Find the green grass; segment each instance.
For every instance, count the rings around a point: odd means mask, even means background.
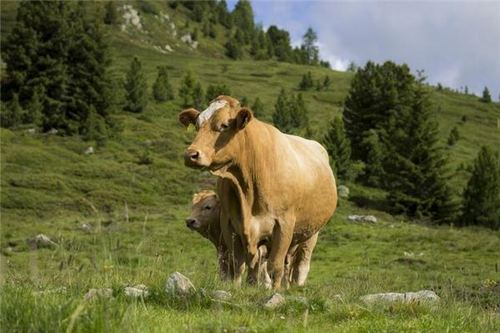
[[[54,331],[235,332],[339,331],[344,332],[496,332],[500,331],[500,276],[498,272],[500,233],[478,228],[434,227],[383,212],[383,191],[350,183],[351,201],[341,201],[339,210],[323,231],[314,255],[307,287],[284,291],[286,296],[306,296],[308,305],[290,299],[283,308],[269,312],[259,306],[271,292],[246,286],[241,289],[218,281],[215,251],[210,243],[184,227],[192,193],[200,189],[213,188],[215,180],[210,175],[184,167],[181,154],[194,136],[177,123],[177,115],[181,108],[179,101],[158,104],[151,101],[146,111],[138,115],[121,112],[114,116],[122,123],[123,131],[102,145],[79,138],[27,133],[24,129],[0,130],[1,176],[0,292],[1,296],[0,326],[4,332]],[[155,50],[152,45],[174,44],[153,15],[145,14],[145,26],[151,34],[111,30],[114,76],[122,78],[133,56],[141,58],[150,86],[155,78],[157,65],[168,65],[173,86],[177,88],[186,70],[191,70],[205,88],[212,83],[227,83],[235,97],[260,98],[266,106],[261,119],[270,120],[276,98],[282,87],[295,92],[302,75],[310,70],[315,79],[329,74],[333,83],[329,91],[304,93],[315,138],[321,138],[330,120],[341,112],[352,74],[270,61],[232,61],[221,57],[222,31],[216,41],[202,39],[199,50],[194,51],[181,45],[174,53],[165,55]],[[453,189],[458,197],[469,177],[463,166],[469,164],[483,145],[498,146],[500,135],[495,123],[500,116],[500,105],[479,103],[478,98],[445,91],[432,91],[432,97],[440,127],[440,141],[445,146],[450,129],[457,125],[462,136],[455,146],[448,148]],[[442,299],[436,306],[412,304],[365,306],[358,298],[366,293],[414,290],[433,289]],[[175,299],[163,292],[164,280],[176,270],[191,278],[198,291],[186,300]],[[153,293],[143,301],[123,297],[123,286],[145,283]],[[60,245],[52,249],[31,250],[26,240],[40,233],[46,234]],[[113,299],[87,302],[82,299],[88,288],[113,287]],[[348,214],[373,214],[381,221],[377,225],[346,223]],[[2,3],[2,34],[11,28],[14,3]],[[215,302],[207,295],[214,289],[230,290],[234,297],[226,304]],[[161,4],[179,27],[183,27],[185,12],[176,14]],[[92,232],[86,233],[79,227],[83,223],[92,224]],[[94,155],[83,154],[89,145],[97,149]]]

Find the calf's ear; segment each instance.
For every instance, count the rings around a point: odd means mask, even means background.
[[[239,110],[239,111],[236,118],[236,125],[238,129],[242,129],[250,122],[253,117],[253,113],[252,112],[249,108],[244,107]]]
[[[187,127],[191,124],[195,124],[200,112],[192,108],[184,110],[179,114],[178,118],[181,124]]]

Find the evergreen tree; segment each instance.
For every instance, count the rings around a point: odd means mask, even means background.
[[[322,88],[326,90],[329,89],[332,83],[330,77],[327,75],[325,75],[322,86],[324,87]]]
[[[460,139],[460,135],[457,127],[455,126],[450,132],[448,139],[448,145],[451,146],[455,145],[458,140]]]
[[[257,97],[254,102],[251,108],[255,117],[261,117],[264,113],[264,105],[261,101],[259,97]]]
[[[217,2],[216,10],[217,14],[218,22],[228,29],[232,28],[232,18],[230,13],[228,9],[226,0],[222,0]]]
[[[234,38],[231,38],[225,45],[226,51],[226,55],[231,58],[237,60],[237,59],[241,59],[242,57],[243,52],[241,44]]]
[[[369,129],[365,134],[362,140],[362,144],[366,146],[367,152],[364,169],[362,175],[362,180],[368,185],[376,187],[380,187],[383,185],[384,173],[384,165],[383,165],[385,156],[384,152],[384,148],[377,131],[373,129]]]
[[[305,102],[301,93],[299,93],[294,99],[293,95],[289,100],[289,107],[291,119],[292,128],[296,131],[300,129],[304,129],[308,127],[309,123],[308,114],[307,108]]]
[[[275,110],[272,116],[274,126],[275,126],[280,130],[285,133],[289,133],[292,127],[291,121],[291,117],[289,107],[289,102],[284,89],[282,89],[277,99],[275,106]]]
[[[338,117],[335,117],[330,124],[327,132],[323,139],[323,142],[331,159],[330,162],[335,175],[340,179],[345,180],[347,179],[349,174],[351,149],[349,140],[346,136],[342,119]]]
[[[190,71],[188,71],[184,77],[184,78],[179,89],[179,97],[181,98],[183,107],[193,106],[193,98],[192,100],[194,85],[195,87],[195,81]]]
[[[354,61],[351,61],[348,66],[347,69],[348,72],[356,72],[358,68],[358,67]]]
[[[457,222],[461,225],[479,225],[495,229],[500,229],[500,155],[489,147],[482,147],[478,155],[473,164],[472,175],[468,182],[463,195],[462,213]]]
[[[36,126],[41,126],[43,118],[42,119],[43,113],[43,108],[42,99],[45,94],[42,87],[37,87],[39,88],[35,88],[33,95],[29,103],[26,111],[24,117],[23,123],[30,123]]]
[[[249,102],[247,97],[245,96],[243,96],[240,101],[240,105],[243,107],[247,107],[249,106]]]
[[[396,212],[418,217],[428,217],[438,222],[450,222],[455,218],[456,206],[451,197],[451,191],[447,183],[446,157],[438,145],[438,124],[431,117],[431,111],[428,94],[420,81],[415,83],[413,95],[409,109],[391,115],[387,125],[388,129],[383,138],[386,153],[384,165],[384,173],[386,177],[386,186],[389,192],[388,197],[389,202]],[[393,117],[399,120],[394,122]],[[397,126],[393,127],[389,124]]]
[[[6,106],[2,105],[1,120],[1,126],[5,128],[12,128],[17,126],[21,124],[22,117],[23,115],[23,111],[19,103],[19,99],[17,94],[14,94],[12,99]]]
[[[127,73],[125,85],[126,95],[126,103],[124,109],[127,111],[138,113],[144,111],[147,105],[147,83],[143,72],[142,71],[142,65],[140,60],[135,56],[130,65],[129,70]]]
[[[169,82],[167,67],[165,66],[158,66],[158,74],[153,86],[153,96],[156,101],[161,102],[172,100],[174,97],[173,90]]]
[[[269,46],[269,53],[273,56],[275,56],[278,61],[288,62],[292,62],[292,49],[290,43],[290,36],[288,31],[280,29],[273,25],[268,28],[266,35],[267,34],[269,41],[268,48]]]
[[[255,30],[254,23],[254,17],[253,10],[249,1],[247,0],[239,0],[236,4],[234,9],[231,15],[233,23],[237,28],[237,29],[243,33],[244,38],[243,43],[246,44],[250,41]]]
[[[482,93],[482,97],[480,99],[481,102],[487,103],[491,103],[491,96],[489,91],[487,87],[485,87]]]
[[[227,96],[231,95],[231,93],[230,89],[227,85],[223,84],[218,84],[220,85],[209,85],[206,92],[206,98],[207,102],[209,102],[221,95],[227,95]]]
[[[193,105],[196,109],[204,109],[205,100],[205,96],[201,85],[198,81],[194,87],[192,91],[192,95]]]
[[[311,89],[313,86],[314,88],[314,80],[313,80],[311,72],[310,71],[306,73],[308,74],[304,74],[299,84],[299,90],[303,90],[303,91]]]
[[[108,25],[116,25],[118,22],[119,15],[114,1],[108,1],[105,6],[105,8],[104,23]]]
[[[303,42],[302,46],[305,51],[307,58],[307,64],[313,65],[317,65],[319,61],[319,49],[317,45],[316,44],[318,39],[317,36],[316,32],[310,27],[309,27],[303,37]]]
[[[464,94],[468,95],[469,94],[469,90],[467,84],[464,89]]]

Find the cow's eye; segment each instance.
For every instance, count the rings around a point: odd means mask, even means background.
[[[220,126],[220,131],[224,131],[228,129],[229,127],[229,125],[225,123],[222,123]]]
[[[205,210],[210,210],[211,208],[211,206],[209,205],[207,205],[205,206],[204,207]]]

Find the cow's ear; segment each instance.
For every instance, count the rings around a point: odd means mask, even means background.
[[[179,114],[178,118],[181,124],[187,127],[191,124],[195,124],[196,120],[200,113],[200,112],[192,108],[184,110]]]
[[[253,113],[252,112],[249,108],[244,107],[239,110],[239,111],[236,118],[236,124],[238,129],[242,129],[251,121],[253,117]]]

